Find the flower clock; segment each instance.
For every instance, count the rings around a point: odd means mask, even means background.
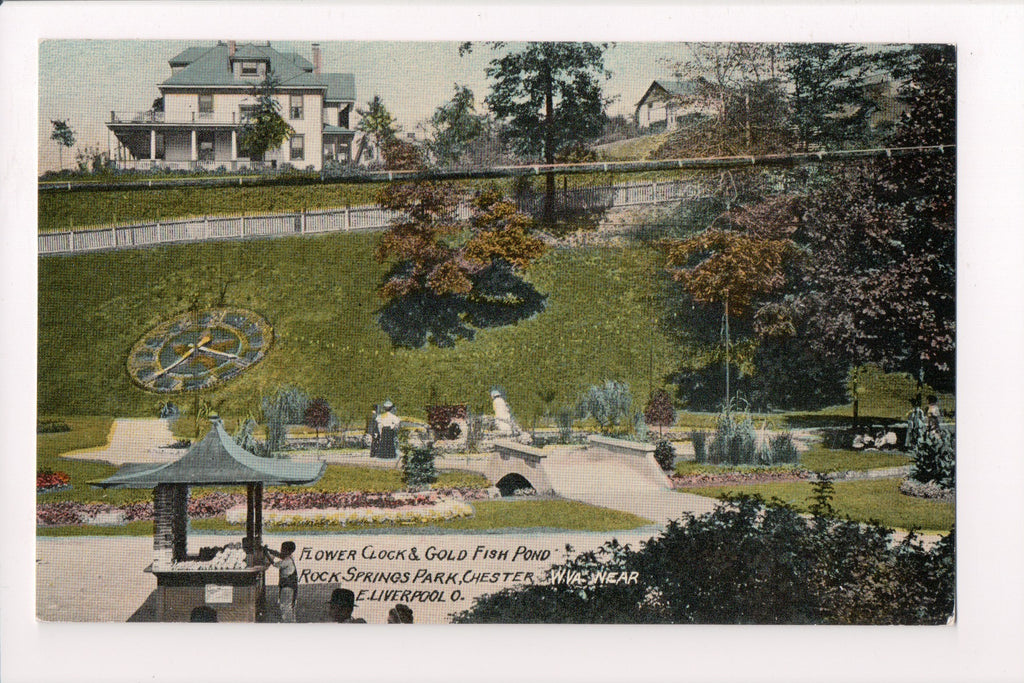
[[[273,329],[263,317],[251,311],[237,308],[216,308],[186,313],[161,323],[142,336],[135,344],[128,355],[127,368],[132,380],[143,388],[154,392],[179,392],[205,389],[237,376],[263,359],[273,342]]]

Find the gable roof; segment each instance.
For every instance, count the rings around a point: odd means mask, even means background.
[[[645,103],[652,95],[657,94],[662,96],[667,95],[673,97],[689,97],[697,94],[700,83],[698,80],[679,80],[655,79],[635,107],[639,107]]]
[[[224,485],[261,482],[267,485],[311,484],[320,479],[326,468],[325,462],[298,462],[289,460],[258,457],[240,447],[227,433],[220,420],[216,418],[211,429],[203,439],[191,447],[185,455],[173,462],[154,465],[129,464],[121,468],[113,475],[101,481],[89,482],[94,486],[105,488],[153,488],[161,484]]]
[[[327,89],[325,100],[332,101],[349,101],[354,102],[356,98],[354,74],[332,73],[321,74],[326,81]]]
[[[340,100],[354,99],[354,77],[350,74],[313,74],[313,64],[296,53],[282,53],[270,46],[248,43],[238,45],[232,58],[228,44],[220,43],[211,47],[189,47],[168,61],[172,67],[179,66],[185,67],[160,83],[160,87],[241,87],[250,88],[255,84],[255,79],[243,79],[235,77],[231,64],[238,61],[264,61],[281,86],[326,90],[332,90],[332,77],[338,90]]]

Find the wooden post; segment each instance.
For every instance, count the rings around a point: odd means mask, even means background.
[[[243,213],[240,218],[240,231],[239,235],[240,237],[244,237],[245,233],[245,216]]]
[[[300,233],[304,234],[306,231],[306,208],[302,208],[300,215]]]
[[[351,206],[347,203],[345,207],[344,214],[344,229],[347,231],[351,229]]]
[[[210,235],[209,228],[209,217],[204,215],[203,230],[203,239],[208,240]]]
[[[113,246],[116,248],[118,245],[118,240],[117,236],[116,227],[111,227],[111,232],[113,240]]]
[[[254,508],[255,498],[255,483],[247,483],[246,500],[246,543],[247,565],[252,567],[255,563],[256,549],[254,546],[255,538],[254,530],[255,518]]]

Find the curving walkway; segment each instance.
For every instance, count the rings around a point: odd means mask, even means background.
[[[154,418],[121,418],[114,421],[106,446],[63,453],[60,457],[84,460],[95,460],[104,461],[119,466],[129,463],[151,463],[172,461],[182,456],[185,451],[181,449],[165,448],[176,441],[170,429],[170,420]]]

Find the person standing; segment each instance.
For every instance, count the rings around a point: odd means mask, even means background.
[[[282,543],[280,552],[276,552],[267,547],[264,548],[268,555],[279,557],[280,559],[272,564],[279,570],[279,604],[282,623],[296,623],[295,608],[297,599],[298,579],[297,569],[293,555],[296,548],[295,543],[291,541],[286,541]]]
[[[366,424],[366,433],[369,438],[370,457],[379,457],[378,453],[379,447],[379,431],[377,421],[379,414],[379,406],[375,403],[372,408]]]
[[[397,458],[398,432],[401,422],[396,413],[396,409],[392,401],[388,400],[383,405],[383,412],[376,420],[379,444],[376,457],[390,459]]]

